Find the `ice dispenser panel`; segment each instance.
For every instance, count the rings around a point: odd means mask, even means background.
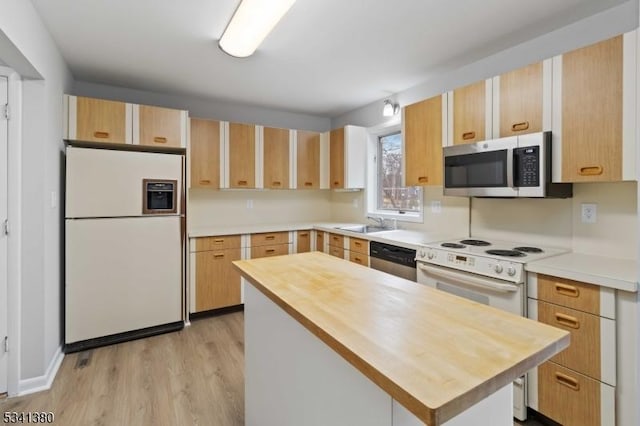
[[[143,214],[173,214],[177,213],[176,196],[177,180],[161,180],[143,179]]]

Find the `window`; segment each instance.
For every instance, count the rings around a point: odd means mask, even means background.
[[[376,199],[374,205],[376,211],[371,213],[383,214],[400,219],[403,216],[416,218],[421,217],[422,203],[422,187],[402,187],[402,133],[398,130],[390,132],[388,128],[386,133],[377,134],[376,157],[375,161],[376,177]]]

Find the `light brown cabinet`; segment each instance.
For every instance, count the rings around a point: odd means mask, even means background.
[[[220,188],[220,169],[221,123],[218,121],[192,118],[190,121],[190,147],[189,151],[190,177],[190,188]]]
[[[315,231],[316,235],[316,251],[323,252],[324,252],[325,248],[325,232],[321,231]]]
[[[134,143],[138,142],[140,145],[168,147],[175,147],[177,148],[185,146],[185,136],[183,117],[183,111],[153,106],[137,105],[134,108],[134,123],[137,123],[139,132],[137,135],[134,128]],[[136,113],[139,119],[136,121]]]
[[[357,189],[364,188],[366,157],[366,144],[367,134],[365,128],[356,126],[349,125],[342,128],[332,130],[329,134],[329,188],[334,189]]]
[[[296,143],[297,177],[296,187],[299,189],[316,189],[320,188],[320,150],[321,148],[320,133],[307,131],[298,130]]]
[[[122,102],[83,97],[77,97],[75,100],[76,115],[75,132],[75,137],[69,138],[85,141],[116,143],[126,143],[131,141],[131,136],[126,134],[127,108],[127,104]],[[73,126],[72,122],[69,126]]]
[[[338,257],[343,259],[345,258],[344,241],[345,236],[338,234],[328,233],[328,251],[330,255]]]
[[[250,238],[251,244],[251,258],[258,258],[290,254],[289,253],[291,245],[289,241],[289,232],[286,231],[282,232],[276,232],[252,234]]]
[[[290,131],[286,129],[267,127],[263,127],[263,141],[264,153],[263,158],[264,180],[264,187],[272,189],[289,189],[289,176],[290,168],[289,159]]]
[[[241,303],[240,273],[233,267],[232,261],[241,260],[240,235],[228,236],[200,238],[196,239],[196,251],[193,255],[195,264],[195,312],[199,312],[237,305]]]
[[[256,188],[256,166],[255,168],[256,154],[255,125],[251,124],[233,123],[228,123],[228,130],[229,172],[229,181],[228,186],[231,188]]]
[[[523,134],[539,132],[549,129],[543,129],[543,62],[533,64],[505,73],[499,76],[494,83],[499,85],[499,99],[493,101],[499,103],[499,131],[496,137],[505,137]]]
[[[478,82],[453,90],[453,115],[451,118],[453,121],[453,133],[452,138],[453,144],[458,144],[471,143],[486,140],[490,133],[486,127],[488,109],[486,104],[492,100],[487,100],[487,82],[483,80]]]
[[[364,239],[349,237],[349,261],[365,266],[369,267],[369,241]]]
[[[303,253],[311,251],[311,230],[300,230],[296,232],[296,241],[297,253]]]
[[[442,174],[443,118],[443,100],[444,96],[439,95],[403,108],[403,134],[404,140],[403,147],[404,151],[403,156],[405,163],[405,168],[404,172],[405,182],[404,186],[431,185],[442,185]]]
[[[344,137],[344,128],[331,130],[329,142],[330,160],[329,158],[330,166],[330,188],[335,189],[345,188],[344,175],[345,177],[345,159],[344,152],[345,154]]]

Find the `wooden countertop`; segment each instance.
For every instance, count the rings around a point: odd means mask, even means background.
[[[236,261],[235,265],[254,286],[420,419],[430,425],[439,425],[491,394],[568,346],[570,340],[568,332],[504,312],[409,281],[318,252]]]

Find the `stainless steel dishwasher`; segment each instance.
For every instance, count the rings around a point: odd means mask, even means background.
[[[374,269],[389,273],[412,281],[417,281],[416,264],[416,250],[396,246],[372,241],[370,243],[370,267]]]

